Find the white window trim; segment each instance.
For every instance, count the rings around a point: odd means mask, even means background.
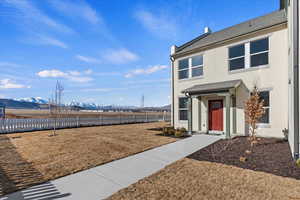
[[[184,80],[188,79],[190,75],[189,76],[190,71],[189,73],[190,69],[190,62],[189,58],[186,58],[178,60],[178,71],[177,69],[178,80]],[[185,60],[188,59],[188,67],[183,69],[179,69],[179,63],[181,60]],[[181,78],[179,78],[179,74],[181,71],[185,71],[188,70],[188,78],[179,79]]]
[[[186,80],[190,80],[194,79],[201,78],[204,76],[204,55],[202,54],[196,54],[198,55],[194,55],[190,57],[185,58],[178,60],[178,71],[177,69],[178,79],[179,81]],[[203,61],[202,64],[203,65],[192,66],[192,58],[198,56],[202,56]],[[202,68],[202,73],[203,71],[202,75],[198,76],[194,76],[193,78],[192,74],[192,70],[195,68]],[[182,60],[186,60],[184,59],[188,59],[188,68],[180,69],[179,68],[179,62]],[[183,70],[188,70],[188,78],[179,79],[179,72],[181,71],[185,71]]]
[[[242,43],[238,44],[228,47],[227,51],[228,53],[228,69],[229,73],[231,71],[241,70],[244,70],[246,66],[246,46],[245,44],[247,43]],[[229,53],[229,49],[237,46],[241,46],[239,45],[244,45],[244,55],[231,58],[230,57]],[[230,69],[230,61],[232,60],[241,59],[239,58],[244,58],[244,63],[245,61],[244,66],[245,67],[241,69],[231,70]]]
[[[263,65],[255,66],[251,67],[251,56],[260,54],[264,53],[268,53],[268,58],[270,55],[270,35],[259,38],[256,38],[252,40],[245,41],[241,43],[233,44],[235,45],[228,46],[227,50],[228,56],[228,62],[227,60],[228,66],[228,72],[231,73],[238,72],[242,72],[251,69],[258,69],[265,68],[269,67],[269,63],[265,65]],[[267,51],[263,51],[251,54],[250,50],[250,46],[251,42],[253,42],[264,39],[267,39],[267,37],[269,41],[268,46],[269,44],[268,49]],[[244,56],[242,56],[231,58],[229,56],[229,49],[236,46],[243,45],[244,43],[245,48],[245,52]],[[236,59],[241,58],[245,57],[244,62],[244,68],[240,69],[232,70],[230,68],[230,61]],[[270,62],[270,59],[267,60]]]
[[[267,123],[257,123],[257,127],[260,128],[271,128],[271,89],[262,89],[258,91],[261,92],[269,92],[269,106],[263,106],[264,109],[267,108],[269,109],[269,122]]]
[[[190,66],[190,78],[193,78],[201,77],[202,77],[204,73],[203,69],[204,71],[204,64],[203,55],[199,55],[197,56],[202,56],[202,65],[200,65],[192,66],[192,59],[194,56],[190,58],[190,63],[191,61]],[[194,70],[196,68],[201,68],[202,70],[202,75],[198,76],[194,76],[194,77],[192,75],[193,68]]]
[[[188,98],[184,96],[180,96],[182,97],[178,97],[178,120],[182,122],[186,122],[187,120],[188,119],[184,120],[181,120],[180,117],[180,111],[187,111],[188,113],[188,106],[185,108],[180,108],[180,99],[183,98]]]

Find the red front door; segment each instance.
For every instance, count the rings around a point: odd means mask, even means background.
[[[221,100],[212,100],[210,101],[209,102],[209,130],[222,131],[223,131],[223,101]]]

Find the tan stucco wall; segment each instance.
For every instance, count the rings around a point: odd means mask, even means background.
[[[294,64],[293,59],[293,15],[293,9],[292,4],[293,6],[292,0],[291,3],[289,7],[288,8],[288,48],[290,49],[289,52],[289,65],[288,70],[289,68],[288,75],[290,81],[289,88],[288,100],[289,102],[288,114],[289,122],[289,128],[288,126],[289,132],[289,142],[291,149],[293,155],[294,151],[294,108],[293,110],[294,104],[294,83],[293,72],[294,74],[293,68]]]
[[[293,155],[295,147],[295,143],[294,138],[296,133],[294,131],[294,113],[294,86],[295,88],[294,81],[294,64],[295,66],[294,59],[294,30],[293,32],[294,26],[294,8],[293,8],[295,0],[291,0],[288,9],[288,37],[289,57],[289,78],[290,82],[289,87],[289,101],[289,116],[289,142],[291,149]],[[300,5],[299,3],[299,8],[297,9],[300,9]],[[300,26],[300,24],[297,25]],[[300,120],[300,115],[299,118]]]
[[[244,86],[245,88],[242,87],[237,89],[237,134],[245,134],[246,127],[243,106],[248,94],[247,89],[251,90],[255,83],[261,89],[266,89],[270,90],[270,103],[271,107],[270,112],[270,123],[268,127],[259,127],[259,134],[264,136],[275,137],[283,137],[282,130],[283,129],[288,127],[288,42],[288,38],[286,24],[269,30],[247,36],[216,47],[212,49],[208,49],[194,53],[184,57],[176,58],[174,62],[174,117],[175,127],[187,127],[187,121],[178,121],[178,97],[185,95],[180,92],[194,85],[218,82],[239,79],[243,80]],[[237,44],[257,39],[263,38],[265,37],[269,37],[269,65],[262,68],[254,68],[233,72],[229,72],[228,67],[228,47]],[[192,79],[182,80],[178,80],[178,60],[203,53],[204,61],[204,73],[203,77]],[[197,99],[193,99],[193,131],[206,130],[207,128],[207,118],[208,114],[207,107],[207,98],[203,98],[203,101],[200,103],[201,107],[201,119],[199,119],[199,103]],[[226,118],[224,113],[224,127]],[[232,109],[231,111],[231,118],[232,116]],[[225,102],[223,104],[225,107]]]

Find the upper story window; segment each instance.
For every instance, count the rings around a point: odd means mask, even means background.
[[[266,38],[265,39],[254,41],[250,43],[251,64],[251,67],[254,67],[262,65],[267,65],[269,62],[269,40],[270,39]]]
[[[179,59],[178,66],[178,79],[185,79],[194,77],[198,77],[203,75],[203,55],[198,55],[200,56],[196,56],[180,60]]]
[[[184,60],[180,60],[179,63],[179,72],[178,70],[179,74],[179,79],[185,79],[189,77],[189,59],[182,59]]]
[[[243,44],[241,45],[240,45],[229,48],[229,62],[230,70],[242,69],[245,68],[245,45]]]
[[[230,71],[247,68],[254,67],[264,66],[269,64],[269,38],[265,38],[258,40],[249,42],[231,47],[229,49],[229,69]]]
[[[192,62],[191,67],[191,72],[192,72],[191,76],[193,77],[202,76],[203,74],[203,57],[202,55],[200,56],[196,56],[191,58]]]

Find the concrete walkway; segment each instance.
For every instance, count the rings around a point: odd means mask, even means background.
[[[169,144],[131,156],[115,161],[90,169],[74,174],[70,175],[39,185],[17,192],[11,194],[0,198],[0,200],[48,200],[52,199],[83,200],[98,200],[106,198],[121,189],[127,187],[135,182],[156,172],[168,165],[187,156],[192,153],[213,143],[222,138],[221,136],[195,135],[192,137]]]

